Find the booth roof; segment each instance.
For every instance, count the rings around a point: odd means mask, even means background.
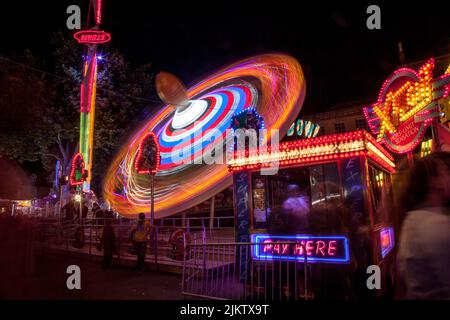
[[[282,143],[277,146],[267,146],[245,151],[239,151],[234,153],[234,157],[228,163],[230,171],[235,171],[250,170],[267,167],[268,168],[273,167],[275,163],[282,166],[299,165],[307,165],[320,162],[327,162],[334,161],[338,159],[359,156],[366,156],[374,161],[390,172],[395,172],[394,157],[387,151],[367,132],[362,130],[343,133],[320,136],[318,137],[286,142]]]

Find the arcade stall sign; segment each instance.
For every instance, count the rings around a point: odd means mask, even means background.
[[[70,174],[70,184],[71,186],[75,186],[82,185],[86,179],[88,175],[88,172],[85,167],[85,163],[83,157],[81,153],[76,153],[72,160],[72,162]]]
[[[104,31],[98,30],[82,30],[75,33],[74,36],[78,43],[83,44],[101,44],[109,42],[111,39],[111,35],[108,33]]]
[[[253,249],[252,256],[254,260],[260,260],[265,261],[269,260],[292,261],[305,262],[305,256],[308,263],[331,263],[336,264],[340,263],[347,264],[350,262],[349,243],[347,236],[341,235],[322,236],[306,235],[289,235],[285,236],[279,235],[257,234],[253,234],[252,239],[254,244]]]
[[[417,71],[409,68],[401,68],[397,70],[385,81],[380,92],[376,103],[363,109],[364,114],[372,133],[376,135],[379,142],[386,145],[391,152],[402,154],[410,152],[418,146],[422,140],[427,129],[434,121],[440,117],[440,109],[439,104],[441,100],[449,96],[450,88],[450,73],[446,73],[436,78],[433,78],[433,71],[435,66],[434,59],[431,59]]]
[[[292,123],[290,127],[287,132],[286,137],[307,138],[313,138],[318,136],[320,129],[320,125],[311,122],[311,121],[300,119],[299,118],[296,122]]]

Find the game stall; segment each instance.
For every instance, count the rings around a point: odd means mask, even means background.
[[[316,275],[323,275],[323,269],[327,269],[328,274],[342,270],[348,271],[348,276],[359,286],[364,275],[367,279],[366,267],[374,264],[380,266],[383,276],[383,281],[389,281],[389,270],[392,265],[392,250],[394,246],[394,231],[391,221],[390,213],[380,209],[383,198],[390,196],[391,176],[395,171],[394,159],[367,131],[355,131],[281,143],[277,148],[266,147],[234,153],[234,157],[229,163],[229,170],[233,173],[236,238],[236,243],[251,242],[253,245],[250,259],[254,262],[271,260],[289,262],[304,263],[306,257],[314,281],[314,270],[322,270]]]

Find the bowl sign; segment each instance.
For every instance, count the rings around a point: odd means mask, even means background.
[[[287,236],[263,234],[254,234],[252,237],[253,246],[252,244],[252,255],[254,260],[268,261],[275,260],[304,262],[306,257],[308,263],[313,263],[348,264],[350,261],[348,237],[341,235],[323,235],[319,236],[313,235],[287,235]]]
[[[111,40],[111,35],[108,33],[104,31],[96,30],[81,30],[83,31],[79,31],[74,34],[74,38],[79,42],[77,43],[88,44],[100,44],[108,42]]]
[[[439,100],[447,97],[450,90],[450,74],[445,74],[437,78],[433,78],[434,63],[434,59],[431,59],[417,71],[409,68],[401,68],[394,72],[385,82],[379,94],[377,102],[371,106],[363,108],[364,114],[371,130],[373,134],[377,135],[377,139],[393,152],[401,154],[409,152],[416,148],[421,141],[426,131],[427,127],[431,124],[433,120],[439,117]]]

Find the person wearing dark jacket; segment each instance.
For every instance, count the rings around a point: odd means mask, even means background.
[[[115,232],[110,219],[109,221],[109,219],[105,221],[105,225],[103,229],[100,245],[103,250],[103,269],[109,269],[111,266],[113,255],[116,251],[116,241]]]
[[[140,212],[136,228],[133,234],[133,240],[135,247],[137,258],[136,269],[141,271],[145,271],[145,260],[147,248],[147,238],[148,232],[145,225],[145,214]]]
[[[96,219],[95,224],[98,225],[100,224],[100,220],[102,217],[102,211],[100,206],[96,203],[94,203],[92,209],[93,217]]]
[[[82,221],[84,222],[87,218],[89,208],[88,208],[86,204],[83,204],[82,209]]]
[[[76,209],[74,203],[71,201],[69,201],[62,209],[62,210],[64,213],[64,220],[67,221],[72,221],[74,218]]]
[[[397,257],[397,286],[402,290],[401,295],[397,294],[398,298],[413,300],[450,300],[450,214],[450,153],[444,152],[435,152],[421,159],[416,159],[413,166],[405,176],[403,186],[398,193],[399,213],[405,217],[400,230]]]

